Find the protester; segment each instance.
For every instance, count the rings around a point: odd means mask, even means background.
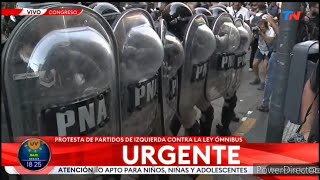
[[[256,14],[258,11],[258,5],[257,7],[258,3],[259,2],[251,2],[249,11],[250,17],[250,22],[252,17],[253,18]]]
[[[187,2],[186,4],[193,12],[195,8],[200,7],[201,7],[201,3],[199,2]]]
[[[277,2],[270,2],[269,5],[268,9],[268,13],[274,17],[275,17],[279,18],[280,12],[279,13],[279,8],[276,3]]]
[[[318,117],[318,102],[319,86],[319,75],[320,77],[319,70],[319,59],[317,65],[317,66],[312,74],[310,78],[305,85],[303,94],[302,98],[301,111],[301,118],[302,124],[304,120],[306,120],[301,129],[300,132],[304,137],[306,140],[310,138],[312,126],[315,122],[319,120]],[[310,106],[311,110],[307,112]],[[316,138],[312,137],[315,139],[319,139],[319,137]]]
[[[296,43],[297,43],[309,40],[318,40],[319,38],[319,3],[309,3],[309,7],[308,9],[308,4],[304,3],[301,3],[301,17],[298,26],[297,31],[298,29],[297,34]]]
[[[308,36],[309,34],[308,40],[314,40],[319,39],[319,3],[317,2],[309,2],[309,5],[310,11],[309,11],[304,19],[306,21],[308,28]]]
[[[249,10],[247,8],[243,7],[243,2],[233,2],[233,5],[229,7],[227,7],[227,9],[230,15],[231,15],[235,18],[239,18],[243,19],[248,25],[250,22],[250,17]]]
[[[309,79],[306,83],[304,89],[302,97],[301,111],[300,115],[301,124],[298,129],[296,133],[291,137],[288,140],[289,143],[303,143],[307,142],[312,143],[319,143],[319,97],[318,99],[319,91],[319,61],[318,59],[317,65],[315,69]]]
[[[276,37],[273,42],[272,47],[272,53],[269,60],[267,74],[266,78],[265,85],[264,93],[262,103],[258,108],[259,111],[265,112],[269,112],[269,103],[272,92],[272,91],[274,88],[274,81],[276,74],[274,71],[275,70],[276,62],[277,55],[276,54],[277,36],[279,35],[279,29],[277,24],[274,20],[274,18],[272,15],[268,15],[267,20],[270,25],[274,30],[276,34]]]

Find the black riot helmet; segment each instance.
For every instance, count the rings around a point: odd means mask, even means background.
[[[184,33],[184,32],[189,21],[193,14],[190,8],[186,5],[180,2],[175,2],[168,4],[164,9],[162,13],[162,17],[165,21],[167,25],[168,30],[173,33],[181,40],[183,39]]]
[[[94,3],[90,5],[89,4],[89,8],[91,8],[100,14],[112,25],[113,21],[117,18],[117,16],[121,14],[120,10],[114,5],[110,3],[104,2],[96,2],[98,3]]]

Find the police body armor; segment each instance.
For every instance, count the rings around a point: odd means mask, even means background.
[[[190,21],[185,34],[185,38],[183,43],[185,54],[185,62],[183,66],[182,73],[181,86],[179,94],[179,114],[186,114],[193,110],[194,105],[196,105],[204,96],[205,79],[206,79],[208,71],[209,60],[213,53],[216,48],[216,41],[214,36],[211,30],[208,26],[209,25],[206,16],[202,14],[193,15]]]
[[[11,141],[18,136],[99,136],[120,135],[120,115],[118,77],[118,56],[116,42],[110,25],[97,13],[90,9],[80,5],[68,4],[51,6],[50,9],[62,9],[69,8],[84,9],[80,16],[57,16],[53,17],[41,16],[31,16],[24,18],[10,36],[2,53],[2,66],[4,70],[2,76],[5,114],[7,121],[8,133]],[[73,179],[73,176],[63,175],[61,176],[47,176],[46,179]],[[76,177],[81,180],[102,178],[102,176],[86,176]],[[40,176],[23,176],[22,179],[44,179]]]
[[[249,26],[241,19],[240,18],[236,18],[234,22],[239,32],[240,36],[240,45],[236,51],[235,52],[234,72],[232,76],[231,84],[228,89],[227,94],[233,95],[238,89],[240,86],[241,81],[242,77],[242,70],[245,65],[246,65],[245,61],[245,57],[250,45],[252,35],[251,34],[251,30]]]
[[[225,12],[221,12],[216,19],[213,28],[213,32],[216,38],[217,46],[215,53],[211,56],[208,74],[206,82],[205,92],[207,101],[211,102],[212,101],[218,98],[225,96],[227,91],[231,84],[232,78],[234,71],[235,54],[234,53],[237,49],[240,43],[240,36],[238,31],[234,24],[232,16]]]
[[[153,133],[160,135],[159,132],[155,132],[155,130],[160,130],[161,123],[160,118],[162,114],[159,101],[160,78],[159,73],[163,62],[164,52],[162,43],[155,29],[151,15],[146,11],[142,9],[130,9],[123,12],[115,21],[113,25],[113,30],[117,39],[120,52],[120,56],[119,60],[120,65],[121,89],[121,112],[123,116],[122,123],[123,135],[129,135],[140,136],[149,135]]]
[[[184,50],[182,45],[179,39],[173,34],[167,30],[164,19],[160,19],[159,24],[158,33],[162,41],[164,48],[164,54],[163,77],[162,75],[163,83],[163,96],[164,122],[164,129],[166,135],[171,135],[169,130],[170,128],[171,121],[177,114],[178,103],[178,99],[179,79],[178,72],[181,68],[184,62]]]

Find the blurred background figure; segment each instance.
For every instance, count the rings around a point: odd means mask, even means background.
[[[201,7],[201,3],[199,2],[187,2],[186,5],[193,11],[196,9],[194,8]]]
[[[250,5],[249,14],[250,12],[250,20],[252,16],[256,15],[256,14],[258,11],[258,5],[257,7],[258,3],[259,2],[251,2]]]
[[[223,5],[227,7],[231,5],[231,2],[221,2],[217,3]]]
[[[319,38],[319,3],[317,2],[309,2],[309,9],[310,9],[307,13],[305,20],[307,23],[309,28],[308,28],[310,36],[309,35],[309,40],[314,40]]]
[[[158,27],[158,21],[161,16],[161,14],[164,9],[170,2],[154,2],[154,6],[152,10],[151,8],[151,13],[150,13],[153,18],[155,22],[156,27]]]
[[[243,6],[243,2],[233,2],[233,5],[228,7],[227,8],[228,11],[231,16],[235,18],[240,18],[244,20],[247,24],[249,24],[250,18],[249,10]]]
[[[274,17],[275,17],[279,18],[280,12],[279,13],[280,8],[277,6],[276,2],[270,2],[269,5],[268,9],[268,13]]]
[[[253,2],[251,8],[252,8],[251,13],[252,14],[250,18],[250,25],[253,31],[253,36],[251,46],[250,63],[249,70],[250,72],[253,71],[253,63],[256,52],[258,48],[258,35],[257,26],[258,21],[262,19],[266,19],[267,16],[265,3],[261,2]]]
[[[307,3],[301,3],[301,11],[302,11],[301,15],[301,19],[300,19],[297,31],[297,35],[296,42],[297,43],[310,40],[318,40],[319,38],[319,3],[317,2],[311,2]]]

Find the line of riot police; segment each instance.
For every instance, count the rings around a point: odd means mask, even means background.
[[[244,57],[251,41],[251,31],[248,25],[240,19],[233,19],[224,8],[219,6],[209,9],[197,8],[193,11],[183,3],[155,4],[160,12],[152,15],[146,10],[148,3],[120,3],[116,6],[110,3],[91,3],[88,7],[77,4],[53,3],[24,4],[23,7],[61,9],[65,8],[84,9],[80,16],[46,16],[10,17],[16,23],[4,45],[2,52],[2,110],[2,128],[6,134],[2,134],[2,141],[13,141],[16,136],[90,136],[94,135],[105,136],[150,136],[177,135],[181,125],[185,128],[185,135],[196,136],[203,135],[209,137],[214,116],[214,110],[211,104],[213,100],[223,97],[225,101],[222,111],[222,125],[216,126],[218,135],[231,135],[229,125],[232,120],[238,121],[234,111],[237,100],[236,92],[240,84],[242,67],[246,64]],[[202,113],[200,124],[196,119],[195,105]]]

